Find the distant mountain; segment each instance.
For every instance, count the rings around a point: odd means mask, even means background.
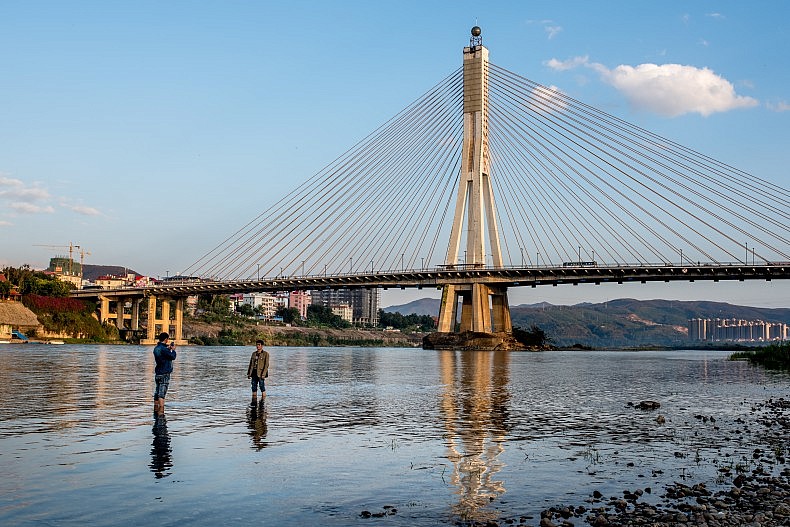
[[[648,300],[621,299],[597,304],[583,303],[572,306],[559,306],[544,302],[511,306],[512,325],[527,328],[536,325],[542,329],[560,346],[569,346],[577,344],[599,348],[614,347],[663,346],[688,344],[688,320],[694,318],[721,318],[765,321],[790,324],[790,308],[775,309],[741,306],[726,303],[701,301]],[[438,316],[440,303],[438,299],[425,298],[405,304],[386,307],[386,312],[399,312],[404,315],[412,314]]]
[[[135,271],[127,267],[119,266],[103,265],[83,264],[83,278],[87,280],[94,281],[100,276],[109,275],[124,275],[127,273],[131,273],[140,274]]]
[[[535,324],[552,337],[557,345],[568,346],[577,343],[598,348],[607,347],[631,347],[655,345],[662,346],[688,344],[688,320],[694,318],[761,320],[769,322],[790,323],[790,309],[776,309],[741,306],[718,302],[698,301],[649,300],[621,299],[597,304],[582,304],[571,306],[511,307],[512,324],[527,328]]]
[[[390,306],[382,309],[386,312],[391,313],[397,312],[403,315],[408,315],[412,314],[421,315],[438,316],[441,303],[440,299],[427,298],[423,298],[405,304]]]

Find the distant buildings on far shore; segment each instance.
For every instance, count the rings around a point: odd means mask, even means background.
[[[336,315],[350,323],[362,326],[376,326],[380,320],[378,314],[380,298],[380,289],[374,288],[370,289],[350,290],[351,289],[282,292],[274,293],[260,292],[230,295],[231,305],[235,311],[244,304],[250,305],[264,320],[277,320],[276,314],[279,308],[295,308],[303,320],[307,318],[307,308],[311,305],[327,307]]]
[[[689,340],[715,342],[725,341],[748,342],[758,342],[781,341],[787,340],[790,335],[788,324],[767,322],[759,320],[725,319],[706,319],[697,318],[689,320]]]

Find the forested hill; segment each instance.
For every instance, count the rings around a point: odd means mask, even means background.
[[[87,280],[94,281],[100,276],[109,275],[123,276],[127,273],[131,273],[140,274],[129,268],[121,266],[83,264],[83,278]]]
[[[579,304],[572,306],[558,306],[545,303],[530,305],[511,306],[512,323],[525,329],[537,324],[560,346],[570,346],[577,343],[594,348],[683,345],[690,344],[687,332],[689,318],[719,318],[753,320],[790,324],[790,308],[777,309],[740,306],[721,302],[620,299],[598,304]],[[423,299],[399,306],[390,306],[384,311],[437,315],[440,301],[436,299]]]

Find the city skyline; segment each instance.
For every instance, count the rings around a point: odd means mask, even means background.
[[[781,21],[790,9],[781,2],[762,2],[752,7],[735,2],[585,3],[512,5],[502,1],[486,7],[483,14],[473,2],[400,3],[391,4],[299,2],[272,6],[141,2],[132,4],[8,2],[2,9],[0,44],[7,81],[0,89],[6,125],[0,134],[0,233],[6,241],[0,264],[45,268],[54,251],[35,246],[78,244],[90,254],[84,263],[127,266],[148,275],[175,274],[339,155],[459,65],[461,48],[468,43],[469,27],[478,24],[495,63],[783,187],[788,188],[788,67]],[[768,307],[788,307],[790,284],[774,283],[659,284],[510,289],[510,304],[545,302],[564,304],[626,298],[708,299]],[[383,291],[382,305],[393,305],[439,292]],[[658,77],[671,81],[669,88],[654,81]],[[716,96],[702,96],[705,86]]]

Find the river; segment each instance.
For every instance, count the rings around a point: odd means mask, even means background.
[[[751,452],[760,437],[748,426],[755,403],[788,394],[790,374],[765,372],[744,362],[727,361],[727,352],[673,351],[648,352],[568,351],[534,353],[456,352],[385,348],[272,348],[266,403],[252,405],[246,369],[252,347],[179,347],[163,419],[152,413],[153,363],[150,347],[135,346],[26,344],[0,346],[0,521],[2,525],[187,525],[200,526],[235,525],[250,521],[264,525],[451,525],[509,518],[537,526],[541,510],[560,503],[584,504],[594,491],[613,496],[627,489],[648,489],[643,499],[657,496],[662,485],[675,481],[706,482],[710,488],[728,483],[721,474],[751,462]],[[645,399],[661,403],[657,410],[643,411],[633,405]]]

